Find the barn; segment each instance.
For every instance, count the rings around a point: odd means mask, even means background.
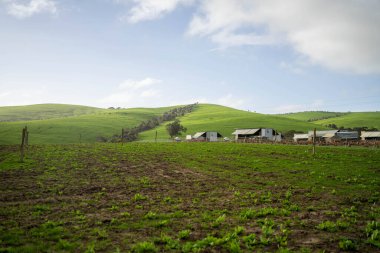
[[[206,132],[198,132],[191,138],[194,140],[201,141],[205,141],[214,142],[218,141],[218,138],[224,137],[221,134],[215,131],[208,131]]]
[[[361,139],[364,140],[380,140],[380,131],[362,131],[361,134]]]
[[[271,128],[257,128],[253,129],[237,129],[231,134],[235,136],[235,140],[250,139],[259,139],[275,141],[281,141],[281,134],[276,134],[276,131]]]
[[[359,138],[359,135],[357,131],[337,130],[328,130],[324,131],[316,131],[316,140],[319,141],[323,141],[330,142],[334,140],[355,140]],[[308,140],[311,141],[313,140],[314,132],[315,131],[309,131],[308,134]]]
[[[308,134],[294,134],[293,141],[294,139],[294,142],[304,141],[308,141]]]

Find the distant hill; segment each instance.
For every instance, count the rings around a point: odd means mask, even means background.
[[[380,129],[380,112],[353,112],[344,115],[340,117],[331,118],[322,120],[315,121],[314,123],[322,125],[334,124],[338,126],[339,127],[353,128],[354,127],[362,127],[375,128]]]
[[[276,116],[256,113],[239,110],[224,106],[209,104],[199,104],[195,111],[191,113],[179,118],[181,120],[181,124],[187,128],[187,134],[194,134],[195,132],[212,130],[220,132],[224,136],[231,137],[231,133],[237,128],[258,128],[262,127],[273,128],[280,132],[285,132],[291,130],[303,131],[305,132],[314,128],[323,129],[327,129],[326,127],[303,121]],[[157,129],[158,139],[165,139],[169,138],[165,128],[165,124],[152,130],[141,133],[140,136],[141,140],[153,140]]]
[[[0,107],[0,144],[19,144],[22,127],[27,125],[30,132],[30,143],[37,144],[80,143],[89,143],[96,142],[101,137],[109,138],[115,134],[120,134],[122,128],[132,128],[143,122],[160,115],[178,106],[155,108],[107,109],[83,106],[54,104],[37,105],[9,107]],[[327,112],[308,112],[277,115],[268,115],[239,110],[223,106],[211,104],[198,104],[194,111],[179,118],[184,126],[188,129],[186,134],[193,134],[200,131],[207,131],[212,130],[220,132],[224,136],[230,137],[235,128],[255,128],[264,127],[273,128],[278,131],[284,133],[290,130],[305,132],[314,128],[321,129],[328,129],[326,125],[331,124],[347,127],[363,126],[380,128],[380,112],[347,113]],[[170,122],[165,122],[154,129],[140,133],[140,141],[154,141],[156,130],[158,134],[158,139],[167,140],[169,137],[164,126]],[[323,118],[330,118],[310,122],[310,119]]]
[[[21,121],[36,120],[76,116],[87,114],[91,114],[103,110],[98,108],[78,105],[56,104],[35,104],[37,105],[17,106],[10,106],[0,107],[0,122],[9,121]]]
[[[12,122],[0,122],[0,144],[18,144],[20,139],[21,130],[26,124],[30,132],[30,143],[36,144],[57,143],[83,143],[96,142],[98,137],[110,137],[121,132],[121,128],[132,127],[136,126],[142,122],[156,116],[160,115],[174,107],[150,108],[137,108],[116,110],[87,107],[80,107],[69,105],[41,105],[42,109],[40,113],[36,110],[36,106],[22,106],[23,110],[15,110],[9,107],[0,107],[0,111],[5,115],[4,118],[16,120]],[[20,121],[20,119],[26,117],[29,112],[33,112],[33,120],[28,120]],[[67,108],[73,108],[71,115],[83,113],[77,116],[69,116],[71,111]],[[47,119],[37,120],[43,117],[47,117],[51,117]],[[12,110],[9,113],[5,110],[9,108]],[[61,109],[63,117],[59,117]]]
[[[349,113],[336,112],[318,111],[306,111],[304,112],[291,113],[281,114],[276,114],[276,116],[289,118],[291,119],[295,119],[303,121],[307,121],[310,122],[324,119],[331,118],[339,117],[345,115]]]
[[[295,119],[304,121],[308,121],[316,124],[326,126],[330,124],[334,124],[340,127],[352,128],[357,127],[362,127],[375,128],[380,129],[380,112],[334,112],[312,111],[304,112],[281,114],[277,114],[277,116],[291,119]]]

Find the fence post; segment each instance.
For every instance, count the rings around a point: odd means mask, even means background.
[[[25,142],[27,129],[26,127],[22,129],[22,139],[20,149],[20,162],[24,162],[25,146]]]
[[[158,134],[156,129],[155,136],[155,143],[157,143],[157,136]]]
[[[123,146],[124,141],[124,137],[125,131],[124,133],[124,128],[122,128],[122,133],[121,138],[122,146]]]
[[[313,155],[315,155],[315,151],[316,139],[316,128],[314,128],[313,137]]]

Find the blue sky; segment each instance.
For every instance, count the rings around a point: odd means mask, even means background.
[[[362,1],[290,0],[107,0],[0,0],[0,106],[45,103],[62,103],[79,104],[103,107],[115,106],[126,107],[152,107],[197,102],[222,104],[227,106],[264,113],[277,113],[310,110],[351,111],[380,111],[380,33],[377,26],[380,22],[380,2],[375,0]]]

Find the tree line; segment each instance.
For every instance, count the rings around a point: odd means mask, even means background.
[[[122,138],[125,142],[129,142],[137,140],[139,133],[149,130],[153,129],[161,124],[166,121],[170,121],[174,120],[178,117],[184,116],[184,115],[193,111],[198,103],[187,105],[187,106],[177,107],[165,112],[161,116],[157,116],[145,121],[142,121],[138,126],[130,128],[123,128],[121,133],[113,135],[110,139],[102,136],[98,137],[96,141],[105,142],[119,142]]]

